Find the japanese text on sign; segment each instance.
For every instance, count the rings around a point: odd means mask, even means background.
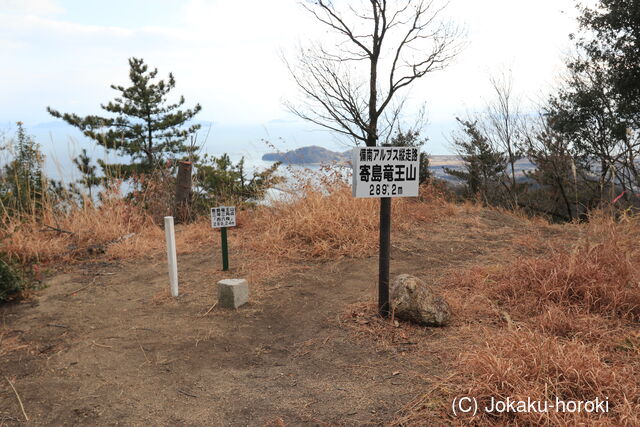
[[[220,206],[222,207],[211,208],[211,220],[212,228],[216,228],[229,227],[236,226],[236,208],[234,207]]]
[[[353,197],[372,197],[376,198],[385,197],[413,197],[418,196],[419,180],[419,149],[412,147],[358,147],[353,150]]]

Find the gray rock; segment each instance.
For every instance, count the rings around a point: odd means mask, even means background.
[[[237,308],[248,302],[249,292],[248,282],[244,279],[226,279],[218,282],[218,306],[224,308]]]
[[[443,326],[449,323],[451,312],[449,305],[444,298],[434,292],[422,281],[416,277],[406,274],[397,277],[390,286],[390,300],[391,308],[396,318],[427,326]]]

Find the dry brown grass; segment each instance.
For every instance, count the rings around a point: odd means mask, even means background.
[[[398,425],[427,425],[433,421],[434,412],[454,423],[481,425],[508,424],[525,425],[640,425],[640,335],[637,330],[640,313],[640,250],[637,245],[640,234],[640,218],[627,216],[615,220],[602,214],[593,216],[587,224],[571,225],[545,241],[550,229],[535,230],[540,224],[529,222],[523,225],[535,239],[518,236],[513,243],[527,243],[524,253],[530,255],[514,257],[515,253],[524,252],[514,247],[502,249],[502,262],[473,266],[461,272],[453,270],[445,285],[444,293],[452,305],[456,318],[451,333],[463,334],[471,327],[485,344],[468,346],[451,366],[452,376],[438,383],[407,406],[394,423]],[[556,399],[582,401],[608,398],[611,412],[605,414],[585,413],[484,413],[472,418],[454,418],[451,409],[452,400],[458,396],[473,396],[483,406],[492,398],[552,402]]]
[[[436,382],[429,391],[410,402],[402,416],[395,420],[395,425],[431,425],[435,412],[442,424],[444,417],[454,424],[477,425],[638,425],[640,419],[638,415],[640,390],[637,378],[640,371],[637,364],[630,362],[630,357],[613,361],[596,347],[573,340],[566,340],[527,330],[510,331],[504,330],[497,331],[484,329],[476,332],[485,336],[487,340],[483,346],[464,353],[457,361],[453,374]],[[522,401],[547,402],[556,406],[557,400],[583,402],[593,401],[597,398],[608,401],[608,412],[573,412],[558,410],[549,406],[547,412],[489,412],[492,399],[499,401]],[[479,409],[477,415],[459,413],[457,417],[452,414],[451,406],[453,399],[467,396],[477,399]]]
[[[498,400],[528,400],[555,403],[556,398],[565,401],[589,401],[597,398],[609,400],[610,413],[564,413],[551,410],[545,413],[525,413],[482,414],[475,420],[480,424],[492,424],[496,421],[522,425],[554,424],[559,425],[586,423],[592,425],[598,421],[608,425],[638,425],[640,419],[638,415],[640,391],[638,383],[638,367],[627,360],[614,362],[597,348],[575,340],[566,340],[525,330],[514,332],[493,333],[490,341],[480,350],[464,354],[460,362],[460,375],[468,381],[459,391],[462,395],[476,397],[480,407],[488,407],[492,397]]]
[[[263,206],[239,212],[238,225],[230,234],[230,241],[257,257],[279,261],[328,260],[346,257],[359,257],[371,255],[376,251],[378,242],[379,203],[377,199],[356,199],[352,197],[349,185],[345,183],[344,170],[329,168],[316,173],[308,171],[297,175],[291,185],[292,189],[298,196],[275,202],[270,206]],[[1,229],[0,250],[21,263],[71,263],[105,253],[108,259],[125,259],[156,254],[163,251],[165,246],[162,222],[167,206],[166,200],[156,197],[161,191],[155,186],[147,184],[150,189],[143,194],[135,193],[134,202],[124,199],[117,187],[106,193],[99,205],[85,201],[84,205],[71,203],[63,210],[47,206],[39,217],[26,219],[5,218]],[[396,199],[393,204],[393,225],[396,230],[407,230],[411,223],[432,221],[439,216],[453,214],[457,208],[446,200],[443,190],[432,186],[422,188],[420,200]],[[193,223],[175,226],[178,254],[193,252],[205,246],[219,246],[217,235],[210,227],[208,218],[199,218]],[[164,180],[159,185],[166,190]]]
[[[627,218],[622,224],[595,217],[593,222],[584,226],[582,237],[569,249],[563,246],[554,248],[550,254],[531,257],[521,257],[502,267],[495,266],[472,268],[458,277],[459,283],[485,295],[517,317],[530,318],[558,308],[571,316],[595,314],[611,319],[640,320],[640,248],[637,244],[640,233],[640,219]]]
[[[247,231],[255,237],[247,242],[250,249],[258,253],[267,254],[274,257],[297,261],[304,260],[331,260],[348,257],[355,258],[373,255],[378,248],[379,212],[379,199],[357,199],[352,196],[350,186],[341,180],[330,180],[318,185],[304,185],[299,188],[299,197],[274,203],[273,206],[260,208],[254,214]],[[438,189],[426,185],[421,191],[421,200],[395,199],[392,206],[392,229],[398,231],[406,231],[415,221],[426,222],[434,220],[438,216],[450,214],[454,205],[446,201]]]
[[[266,269],[275,274],[284,270],[287,263],[314,260],[330,260],[346,257],[356,258],[375,254],[378,245],[379,205],[378,199],[353,199],[342,169],[330,167],[316,173],[309,171],[297,174],[291,184],[291,190],[299,196],[275,202],[273,205],[238,211],[238,226],[229,232],[231,248],[240,248],[256,267],[260,269],[259,273],[247,272],[250,276],[261,276]],[[160,179],[145,184],[146,192],[136,192],[132,201],[124,198],[116,187],[107,193],[100,204],[69,204],[65,211],[48,205],[40,217],[19,220],[7,218],[3,225],[0,250],[10,255],[13,259],[25,264],[71,264],[91,258],[100,257],[112,260],[123,260],[160,254],[166,249],[161,217],[167,213],[168,202],[157,194],[168,192],[166,180]],[[422,187],[419,200],[409,199],[395,199],[393,203],[393,226],[396,231],[407,231],[412,224],[432,222],[441,217],[455,215],[458,211],[477,209],[471,204],[458,206],[449,202],[443,189],[433,185]],[[177,250],[179,255],[193,252],[206,248],[220,248],[218,233],[210,228],[209,218],[198,218],[194,223],[176,225]],[[45,226],[50,225],[59,232]]]
[[[2,251],[23,263],[32,262],[45,263],[54,261],[63,262],[70,262],[78,258],[86,257],[93,247],[99,253],[99,247],[104,246],[130,233],[135,233],[137,238],[159,232],[151,220],[138,209],[121,199],[113,197],[105,200],[99,208],[89,203],[84,206],[74,206],[65,212],[46,209],[39,221],[33,220],[22,221],[12,220],[6,222],[3,232]],[[63,231],[57,231],[45,226],[49,225]]]
[[[345,185],[334,189],[328,194],[323,194],[322,190],[310,187],[306,189],[303,197],[290,202],[279,202],[270,207],[257,211],[251,225],[255,238],[248,244],[257,252],[271,254],[278,258],[282,257],[292,260],[317,259],[322,260],[346,257],[358,257],[370,255],[376,246],[376,232],[378,224],[377,204],[375,200],[365,199],[353,199],[349,187]],[[402,228],[404,223],[398,223],[399,209],[396,203],[394,217],[396,226]]]
[[[0,251],[6,253],[13,259],[24,264],[34,263],[41,264],[65,264],[78,262],[99,256],[112,260],[119,259],[129,259],[156,254],[165,250],[165,240],[163,228],[155,222],[149,214],[139,206],[122,198],[120,194],[113,191],[98,205],[87,203],[83,205],[72,205],[66,210],[45,209],[39,218],[19,219],[6,219],[1,231]],[[177,226],[176,239],[179,253],[188,253],[199,249],[214,237],[207,219],[202,219],[191,224]]]

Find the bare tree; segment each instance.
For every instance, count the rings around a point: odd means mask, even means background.
[[[503,73],[503,75],[490,77],[490,82],[494,91],[495,99],[487,105],[487,121],[485,125],[485,132],[493,144],[506,154],[506,159],[510,169],[510,192],[514,202],[517,206],[517,186],[515,168],[515,163],[523,157],[522,147],[523,143],[523,126],[518,101],[513,94],[513,81],[510,73]]]
[[[353,2],[335,2],[331,0],[314,0],[300,4],[337,38],[334,45],[315,43],[299,49],[297,62],[293,64],[285,60],[292,76],[304,97],[300,103],[286,103],[289,110],[304,119],[350,138],[357,144],[364,143],[368,146],[377,146],[379,141],[387,142],[398,125],[406,98],[400,93],[415,81],[434,71],[443,69],[461,49],[461,32],[449,23],[439,21],[444,6],[436,6],[433,0],[361,0],[357,7]]]
[[[431,72],[444,68],[460,49],[460,32],[450,24],[439,21],[443,7],[436,6],[433,0],[360,0],[355,7],[356,1],[308,0],[301,4],[314,18],[325,26],[337,39],[331,47],[326,44],[316,43],[299,50],[297,64],[286,63],[303,96],[302,105],[288,104],[290,111],[302,118],[352,139],[357,144],[363,143],[371,147],[389,141],[398,125],[406,98],[401,92],[414,82]],[[389,273],[391,198],[381,198],[380,207],[379,311],[384,316],[389,315]]]

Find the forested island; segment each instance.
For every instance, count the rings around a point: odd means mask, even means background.
[[[331,162],[347,161],[352,150],[348,150],[344,152],[335,152],[319,146],[308,146],[281,153],[267,153],[262,156],[262,160],[267,161],[274,161],[286,164],[313,164]]]

